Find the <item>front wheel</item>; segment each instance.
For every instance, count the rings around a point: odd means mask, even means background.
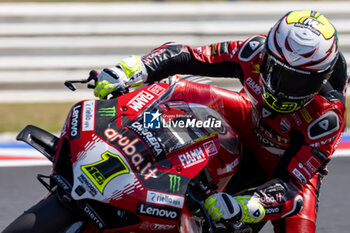
[[[68,226],[69,226],[75,222],[79,221],[77,214],[70,209],[64,205],[60,201],[57,192],[48,197],[26,211],[10,224],[2,233],[37,233],[60,232]]]

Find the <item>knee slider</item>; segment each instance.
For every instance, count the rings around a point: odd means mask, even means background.
[[[303,207],[303,200],[302,196],[299,195],[295,197],[292,210],[283,215],[282,218],[289,217],[297,214],[302,211]]]

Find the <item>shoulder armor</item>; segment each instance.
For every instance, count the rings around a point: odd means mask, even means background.
[[[252,59],[263,47],[265,41],[265,37],[261,36],[253,36],[244,43],[239,53],[239,59],[242,61],[248,61]]]
[[[334,112],[333,111],[329,111],[321,116],[310,124],[308,128],[308,137],[313,140],[323,137],[337,131],[339,128],[339,119],[338,115]]]

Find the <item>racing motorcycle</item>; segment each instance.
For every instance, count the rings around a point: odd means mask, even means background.
[[[24,128],[16,139],[26,142],[39,151],[53,163],[52,171],[49,176],[39,174],[38,179],[49,191],[46,197],[15,220],[3,233],[21,232],[29,228],[29,232],[145,232],[154,231],[177,232],[232,232],[241,227],[236,224],[215,223],[211,221],[203,205],[204,199],[214,192],[222,192],[237,169],[241,160],[238,136],[228,124],[222,115],[206,106],[185,102],[174,98],[173,94],[177,84],[157,83],[130,92],[126,89],[117,89],[113,94],[113,98],[102,100],[86,100],[76,103],[71,109],[63,126],[60,138],[40,128],[30,125]],[[89,79],[66,81],[66,86],[75,91],[74,83],[88,83],[92,80],[96,83],[96,71],[91,71]],[[93,89],[94,83],[87,86]]]

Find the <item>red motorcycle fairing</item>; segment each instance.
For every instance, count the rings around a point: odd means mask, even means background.
[[[71,156],[73,173],[71,197],[77,201],[87,201],[83,211],[94,221],[96,226],[106,232],[147,232],[151,229],[179,232],[179,223],[181,216],[192,216],[186,205],[185,196],[189,182],[202,171],[206,169],[210,177],[210,183],[217,186],[216,191],[224,191],[225,187],[232,176],[236,172],[240,159],[236,134],[219,114],[204,106],[192,105],[179,101],[168,101],[174,90],[167,84],[155,84],[110,100],[88,100],[80,102],[73,106],[68,116],[61,135],[60,146],[65,140],[69,145],[69,152]],[[161,113],[160,117],[163,128],[150,128],[144,127],[146,123],[145,113]],[[192,124],[194,119],[211,120],[220,120],[223,124],[220,129],[212,129],[213,124],[209,124],[209,128]],[[190,127],[179,128],[169,125],[165,127],[166,122],[190,119]],[[110,217],[121,212],[130,217],[132,221],[124,222],[120,216]],[[59,151],[56,155],[56,163],[58,157]]]

